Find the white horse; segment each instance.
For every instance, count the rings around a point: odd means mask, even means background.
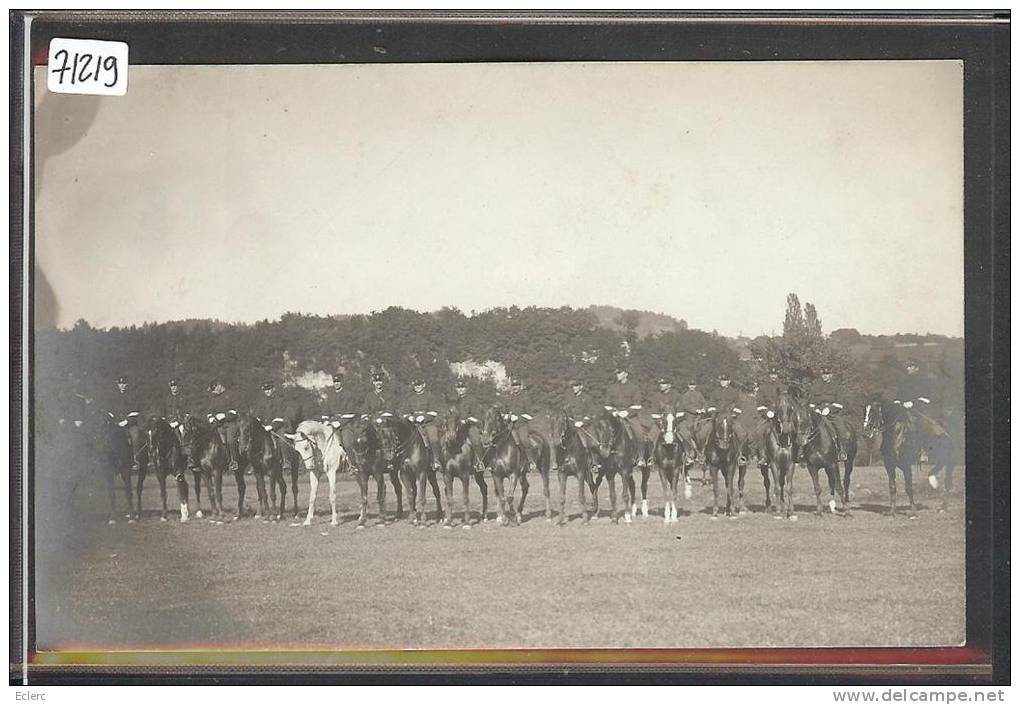
[[[309,473],[310,490],[307,515],[302,525],[309,526],[312,521],[318,483],[324,474],[329,484],[329,495],[331,511],[331,526],[338,526],[336,502],[336,480],[338,471],[348,463],[348,456],[341,444],[336,428],[313,420],[300,422],[294,434],[288,436],[292,441],[296,450],[300,455],[305,468]]]

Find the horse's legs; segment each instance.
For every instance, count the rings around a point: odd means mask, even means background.
[[[552,512],[550,500],[550,472],[548,466],[548,461],[545,464],[545,469],[540,468],[540,473],[543,486],[543,494],[545,502],[545,515],[547,523],[552,521]]]
[[[510,519],[520,525],[521,518],[519,512],[515,506],[514,502],[514,498],[517,488],[519,480],[524,477],[524,469],[519,474],[515,472],[511,472],[509,479],[509,489],[506,497],[508,514],[510,515]]]
[[[854,456],[848,454],[848,459],[844,464],[844,472],[842,488],[843,492],[842,499],[845,513],[850,514],[850,489],[851,477],[854,466]]]
[[[453,509],[452,501],[453,481],[453,475],[449,472],[443,472],[444,490],[446,501],[446,512],[442,518],[442,523],[445,528],[451,525],[451,517]]]
[[[637,515],[637,507],[636,502],[637,490],[632,470],[632,472],[625,476],[621,473],[621,489],[624,499],[624,506],[625,518],[629,518]]]
[[[669,489],[669,483],[666,476],[666,469],[660,464],[656,462],[656,468],[662,488],[663,496],[665,498],[664,505],[664,523],[670,523],[672,516],[673,509],[671,505],[671,495]]]
[[[557,470],[560,500],[559,501],[559,515],[558,524],[563,526],[566,522],[565,506],[566,498],[566,472],[561,465]],[[579,485],[583,485],[583,480],[579,479]],[[583,504],[581,509],[584,509]]]
[[[502,524],[506,522],[505,509],[504,486],[503,466],[501,462],[497,462],[492,475],[494,488],[497,498],[498,509],[497,516],[497,523]]]
[[[239,462],[233,472],[237,491],[237,498],[238,504],[235,519],[240,519],[244,513],[244,505],[246,490],[246,485],[244,472],[244,468]]]
[[[267,495],[265,483],[265,478],[266,468],[263,466],[259,467],[254,467],[254,471],[256,482],[256,486],[258,501],[258,510],[256,514],[256,518],[263,516],[268,514],[268,508]]]
[[[277,477],[280,489],[280,501],[276,515],[277,520],[281,520],[286,507],[287,487],[282,468],[281,469]]]
[[[128,513],[127,518],[133,520],[134,515],[134,511],[130,473],[130,468],[120,470],[121,477],[124,487],[128,508]]]
[[[464,506],[463,515],[463,526],[466,527],[470,526],[469,490],[472,471],[469,469],[462,474],[461,479]],[[452,511],[450,503],[448,499],[447,506],[447,510]]]
[[[110,505],[110,511],[108,521],[108,523],[112,524],[116,523],[116,498],[115,479],[113,473],[107,470],[106,475],[108,494]]]
[[[775,513],[776,507],[773,501],[773,493],[771,477],[772,471],[769,465],[759,465],[765,491],[765,508],[766,512],[770,511]],[[779,488],[777,482],[777,492]]]
[[[329,497],[331,513],[331,526],[338,526],[339,522],[338,517],[336,500],[337,496],[336,483],[337,483],[336,470],[335,468],[326,472],[329,488]]]
[[[437,474],[431,470],[426,470],[425,473],[428,483],[430,484],[436,501],[438,516],[444,516],[444,511],[441,499],[441,493],[438,481]],[[424,487],[423,489],[423,497],[424,495]],[[424,499],[423,501],[423,509],[424,507]]]
[[[217,518],[221,518],[224,511],[222,489],[224,469],[221,467],[214,468],[214,482],[217,508],[216,509]]]
[[[916,518],[916,507],[914,497],[912,478],[912,467],[910,463],[905,463],[903,467],[905,489],[908,497],[909,505],[909,518]]]
[[[719,469],[713,462],[710,467],[712,486],[713,484],[713,502],[712,517],[717,519],[718,513],[718,479]]]
[[[384,524],[386,520],[385,509],[386,494],[385,479],[383,472],[377,472],[375,477],[377,488],[378,519],[380,524]]]
[[[167,503],[166,476],[162,471],[157,470],[156,475],[160,490],[161,502],[162,509],[161,514],[161,521],[167,521],[167,512],[168,514]]]
[[[140,517],[142,509],[142,497],[144,481],[147,473],[147,469],[143,465],[139,464],[138,475],[136,481],[136,508],[134,514],[135,519],[140,520]],[[130,470],[128,470],[128,474],[130,475]]]
[[[298,518],[299,514],[298,499],[299,471],[300,459],[292,459],[290,472],[291,480],[291,492],[294,518]],[[281,505],[281,515],[284,510]]]
[[[482,499],[482,520],[483,522],[487,521],[487,505],[488,489],[482,473],[474,473],[474,479],[480,490]]]
[[[202,518],[201,501],[201,487],[202,469],[196,469],[192,472],[195,487],[196,501],[196,518]],[[207,492],[211,493],[211,488],[207,486]]]
[[[889,492],[889,507],[886,515],[891,517],[895,515],[896,511],[896,466],[893,461],[885,460],[885,466],[888,478]]]
[[[388,475],[396,497],[397,508],[395,518],[399,520],[403,514],[403,485],[396,469],[391,467]]]
[[[186,522],[190,520],[188,504],[189,496],[188,484],[183,472],[175,476],[178,494],[180,509],[181,522]]]
[[[403,470],[399,472],[401,485],[408,498],[408,505],[409,515],[414,525],[418,525],[419,521],[416,511],[416,489],[413,475]]]
[[[738,469],[737,497],[738,497],[736,511],[741,514],[746,513],[744,501],[745,478],[747,469],[746,463],[738,463],[737,471]]]
[[[822,515],[821,493],[821,487],[818,474],[819,468],[809,465],[807,467],[813,484],[816,500],[816,509],[815,513],[817,517]]]
[[[364,526],[367,518],[368,504],[368,478],[360,470],[354,474],[359,487],[360,509],[357,525],[359,529]]]
[[[530,485],[528,481],[526,472],[522,472],[520,479],[520,483],[522,494],[517,510],[517,520],[519,524],[521,522],[523,509]]]
[[[282,479],[282,470],[278,471],[276,467],[269,468],[268,483],[268,490],[270,501],[268,514],[276,517],[277,511],[277,483],[283,484]]]
[[[611,508],[610,513],[610,521],[613,523],[618,523],[619,519],[619,514],[617,505],[616,474],[611,472],[604,476],[606,480],[606,484],[609,491]],[[622,484],[625,482],[621,476]]]
[[[641,508],[642,518],[648,518],[648,510],[647,491],[650,474],[650,470],[646,464],[640,467],[641,477],[641,500],[642,498]]]
[[[303,525],[308,526],[311,524],[314,513],[314,508],[317,491],[318,479],[316,470],[311,470],[309,473],[309,505]]]

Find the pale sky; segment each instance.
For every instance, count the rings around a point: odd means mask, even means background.
[[[99,98],[46,94],[44,69],[36,70],[36,259],[57,300],[56,323],[65,328],[81,317],[100,327],[187,318],[251,321],[295,311],[321,314],[366,313],[393,305],[419,309],[605,304],[661,312],[727,335],[780,331],[788,291],[817,306],[824,328],[856,327],[863,333],[926,332],[963,335],[963,235],[962,62],[872,62],[475,64],[131,67],[127,96]]]

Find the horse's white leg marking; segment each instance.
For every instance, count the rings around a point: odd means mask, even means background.
[[[331,526],[338,526],[338,520],[336,504],[336,479],[337,469],[334,467],[327,471],[327,477],[329,484],[329,495],[331,510]]]
[[[316,496],[318,480],[316,470],[309,471],[309,495],[307,515],[303,524],[304,526],[308,526],[312,523],[312,519],[314,514],[314,507]]]
[[[647,499],[642,499],[641,505],[641,509],[642,517],[647,519],[648,515],[648,504]]]
[[[189,510],[188,505],[185,501],[180,503],[181,517],[181,523],[189,521]]]
[[[828,504],[830,511],[830,513],[835,513],[836,505],[835,499],[831,498],[830,499],[828,503]]]

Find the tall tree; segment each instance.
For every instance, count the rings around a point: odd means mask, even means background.
[[[783,325],[783,337],[793,338],[803,334],[805,327],[804,317],[799,299],[796,293],[790,292],[787,297],[787,304],[786,313]]]

